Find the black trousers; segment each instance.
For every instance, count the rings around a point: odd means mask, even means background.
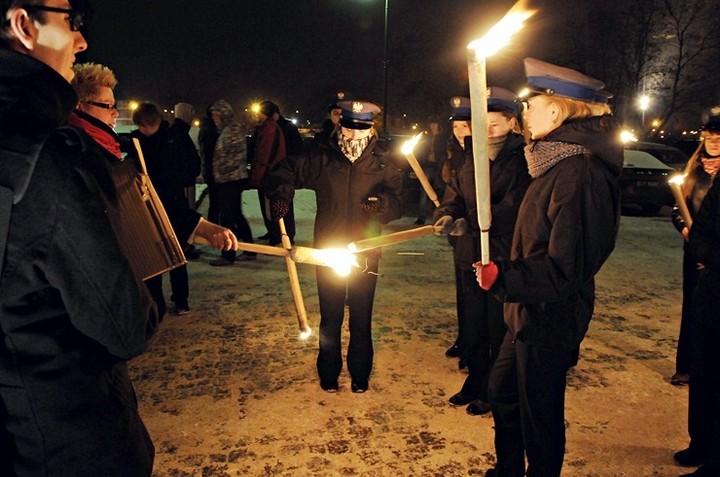
[[[720,461],[717,457],[717,451],[720,447],[720,345],[720,309],[717,304],[717,293],[720,288],[720,275],[707,269],[700,272],[693,300],[692,327],[692,347],[693,363],[689,388],[688,430],[690,437],[690,448],[694,451],[711,457],[714,466],[720,467]]]
[[[506,329],[503,318],[503,303],[497,300],[494,296],[479,287],[473,270],[459,269],[459,287],[461,291],[461,296],[463,315],[463,342],[468,370],[468,375],[461,390],[463,394],[474,399],[481,399],[488,402],[487,386],[491,369],[498,354]]]
[[[330,268],[321,266],[317,267],[317,281],[321,321],[320,320],[319,352],[317,360],[318,374],[321,380],[335,380],[339,375],[342,368],[341,335],[346,303],[349,310],[349,325],[350,337],[347,354],[347,366],[352,379],[359,382],[367,381],[371,373],[374,353],[373,348],[371,329],[372,310],[377,279],[378,257],[371,256],[362,264],[363,270],[353,270],[348,277],[340,277]]]
[[[229,229],[242,241],[246,243],[253,243],[253,239],[251,229],[247,220],[243,215],[242,206],[242,193],[247,187],[248,179],[216,184],[219,213],[219,224]],[[236,252],[231,250],[221,252],[222,257],[230,261],[234,261],[236,257]]]
[[[499,477],[525,477],[525,455],[528,463],[527,477],[560,477],[562,468],[565,448],[564,404],[565,400],[566,374],[575,358],[575,353],[571,351],[549,351],[526,345],[508,332],[504,338],[498,355],[491,372],[489,383],[489,396],[495,426],[495,444]]]
[[[691,250],[686,245],[683,255],[683,296],[680,328],[676,356],[676,373],[689,374],[692,367],[692,310],[692,297],[697,283],[699,272],[697,269],[697,260]]]

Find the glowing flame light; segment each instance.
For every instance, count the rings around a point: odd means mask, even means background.
[[[309,327],[306,328],[306,329],[300,332],[299,336],[300,340],[306,340],[311,336],[312,332],[311,328]]]
[[[523,27],[523,22],[532,16],[536,10],[527,10],[523,8],[524,0],[516,3],[508,13],[495,25],[490,30],[486,35],[479,39],[473,41],[468,45],[468,49],[474,49],[478,59],[486,58],[491,56],[509,43],[511,36],[519,31]]]
[[[621,143],[625,144],[629,142],[637,142],[638,138],[631,132],[626,130],[623,130],[620,135]]]
[[[353,267],[360,268],[356,256],[346,249],[335,248],[331,249],[315,249],[304,247],[293,247],[290,252],[291,258],[298,263],[307,263],[332,268],[338,275],[343,276],[349,275]]]
[[[680,186],[684,183],[685,175],[686,174],[674,174],[668,181],[669,184],[673,185]]]
[[[423,134],[424,133],[419,133],[409,140],[405,141],[401,149],[402,155],[408,155],[413,153],[413,150],[419,141]]]

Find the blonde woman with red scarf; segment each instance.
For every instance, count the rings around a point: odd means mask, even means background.
[[[82,130],[90,136],[97,145],[100,153],[108,160],[108,164],[97,164],[98,167],[109,167],[114,175],[139,174],[139,166],[130,159],[123,160],[120,145],[120,139],[113,129],[119,114],[114,96],[113,90],[117,83],[115,75],[108,67],[92,63],[76,64],[73,68],[75,75],[71,83],[78,96],[78,103],[69,120],[69,124]],[[229,230],[206,220],[198,213],[188,207],[177,214],[180,218],[172,225],[180,243],[190,242],[196,234],[208,240],[213,247],[225,250],[237,250],[237,240],[234,234]],[[162,282],[155,277],[145,281],[158,306],[158,313],[161,318],[165,311],[165,303],[162,292]],[[108,213],[112,216],[123,211],[109,207]]]

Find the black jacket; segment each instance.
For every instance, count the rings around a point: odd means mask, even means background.
[[[512,238],[518,210],[530,180],[524,154],[524,141],[522,136],[510,133],[496,159],[490,162],[491,207],[492,225],[490,233],[491,258],[496,259],[509,258]],[[466,269],[472,269],[472,264],[480,259],[479,228],[478,224],[475,185],[475,170],[472,152],[468,152],[464,163],[455,176],[450,179],[441,205],[434,213],[435,221],[446,214],[456,219],[465,218],[468,223],[468,231],[463,235],[458,237],[454,249],[455,263]]]
[[[372,138],[366,149],[356,161],[352,162],[338,149],[336,136],[332,137],[329,143],[320,143],[317,148],[299,156],[289,156],[288,160],[278,163],[265,178],[263,185],[270,199],[282,198],[290,202],[296,189],[305,188],[314,190],[316,194],[317,210],[314,232],[315,246],[319,248],[334,247],[346,247],[349,242],[381,235],[381,225],[401,217],[402,173],[385,159],[384,152],[378,147],[377,138]],[[366,214],[359,205],[370,196],[380,197],[380,208],[376,214]]]
[[[0,415],[8,424],[0,423],[4,431],[25,436],[16,443],[39,473],[64,470],[75,475],[92,475],[101,467],[106,475],[125,475],[129,467],[138,475],[149,475],[152,462],[152,446],[138,416],[124,361],[145,351],[149,332],[157,320],[152,302],[144,286],[136,280],[120,248],[107,217],[102,193],[112,195],[112,183],[103,158],[87,153],[86,141],[93,141],[78,131],[62,128],[78,99],[67,81],[44,64],[28,56],[0,48],[0,185],[14,192],[4,267],[0,279]],[[0,461],[15,461],[15,446],[3,448]],[[77,467],[68,467],[68,460],[76,460]]]
[[[564,142],[583,145],[591,151],[592,156],[578,155],[565,158],[531,182],[520,207],[514,234],[510,261],[498,261],[501,276],[497,284],[505,301],[505,320],[511,333],[528,344],[550,350],[571,350],[576,348],[585,336],[593,313],[595,292],[594,277],[614,248],[620,220],[620,190],[618,180],[622,170],[623,155],[616,125],[608,116],[563,124],[543,140]]]

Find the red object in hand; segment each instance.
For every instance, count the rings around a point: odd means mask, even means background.
[[[289,211],[289,204],[285,200],[279,199],[271,200],[270,205],[272,218],[276,221],[285,217]]]
[[[474,263],[473,266],[475,269],[477,280],[481,288],[486,291],[490,290],[497,279],[499,271],[497,266],[492,260],[488,264],[484,265],[480,262]]]

